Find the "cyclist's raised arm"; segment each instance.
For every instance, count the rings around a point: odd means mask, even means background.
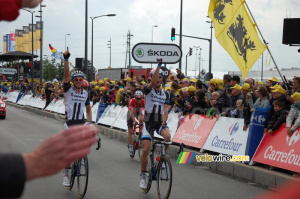
[[[155,84],[159,79],[159,74],[160,68],[162,64],[162,59],[158,59],[157,62],[158,60],[158,64],[156,69],[153,75],[150,83],[147,87],[148,90],[151,90]]]
[[[71,77],[70,76],[69,66],[69,62],[68,60],[70,56],[69,48],[67,46],[67,51],[63,54],[64,60],[64,75],[63,82],[66,83],[70,82]]]

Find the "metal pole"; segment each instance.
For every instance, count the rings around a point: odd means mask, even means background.
[[[199,78],[200,80],[200,76],[201,66],[201,52],[202,48],[200,48],[199,61]]]
[[[180,37],[179,40],[180,38],[179,42],[179,46],[181,50],[182,48],[182,14],[183,0],[181,0],[180,13]],[[179,64],[179,68],[181,71],[181,60],[180,58]]]
[[[40,4],[40,22],[41,28],[40,32],[41,30],[40,35],[40,83],[42,83],[43,77],[43,27],[44,25],[42,19],[42,4]]]
[[[111,41],[111,37],[110,40],[110,68],[111,66],[111,46],[112,48]]]
[[[85,57],[84,64],[84,72],[86,76],[88,81],[91,81],[89,76],[90,76],[87,69],[88,65],[88,48],[87,50],[88,46],[88,0],[86,0],[85,3],[85,54],[84,59]]]
[[[212,20],[211,23],[211,28],[210,26],[211,30],[211,35],[210,42],[209,57],[209,73],[211,73],[211,69],[212,65],[211,67],[212,61],[212,28],[213,30],[212,24]]]
[[[261,74],[261,81],[263,81],[263,52],[262,54],[262,61]]]
[[[91,64],[93,70],[93,22],[94,18],[90,18],[92,19],[92,35],[91,48]]]
[[[196,72],[197,58],[197,52],[198,48],[196,48],[196,54],[195,52],[196,57],[195,62],[195,78],[196,76]]]
[[[267,43],[264,38],[254,18],[247,4],[247,2],[245,2],[245,4],[247,8],[254,23],[255,24],[256,24],[257,29],[259,33],[260,34],[263,41],[266,46],[269,53],[272,59],[272,61],[273,61],[276,68],[283,82],[284,80],[284,79],[280,72],[278,67],[272,54],[270,50],[267,45]],[[286,87],[288,90],[287,86]]]
[[[187,59],[188,53],[186,56],[186,65],[185,69],[186,67],[185,72],[185,76],[187,76]]]
[[[34,10],[32,13],[31,11],[32,17],[32,29],[31,27],[32,33],[32,61],[31,76],[31,89],[33,93],[34,91],[33,87],[34,75],[34,71],[33,73],[34,69],[34,42],[33,27],[33,16]]]

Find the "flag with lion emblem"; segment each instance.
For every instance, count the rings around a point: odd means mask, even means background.
[[[238,66],[242,74],[243,80],[249,71],[261,55],[267,48],[261,41],[257,33],[255,25],[250,17],[246,8],[244,4],[245,2],[241,0],[211,0],[209,5],[208,14],[212,21],[214,25],[216,38],[222,46],[228,53],[232,58]]]

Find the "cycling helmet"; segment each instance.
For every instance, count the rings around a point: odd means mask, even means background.
[[[163,73],[164,74],[162,70],[160,68],[159,70],[159,76],[162,77],[163,77]],[[155,72],[156,69],[152,69],[150,73],[151,78]]]
[[[100,89],[99,86],[95,86],[94,88],[95,90],[99,90]]]
[[[80,71],[74,71],[71,75],[72,80],[76,77],[80,77],[84,78],[84,73]]]
[[[142,91],[138,91],[140,90],[136,91],[134,94],[134,97],[139,99],[143,98],[143,94]]]
[[[83,81],[82,87],[89,87],[89,85],[88,81],[84,80]]]

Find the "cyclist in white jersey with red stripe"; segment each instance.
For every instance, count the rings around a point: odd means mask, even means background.
[[[70,77],[69,64],[68,60],[70,56],[69,49],[67,46],[67,51],[63,54],[64,58],[64,73],[63,86],[64,90],[65,116],[65,120],[64,127],[65,129],[73,125],[80,125],[84,124],[86,125],[92,123],[92,113],[88,93],[82,87],[84,78],[84,74],[80,71],[74,71]],[[70,186],[70,182],[69,173],[70,173],[69,168],[64,169],[63,186]],[[84,115],[84,109],[86,109],[87,119],[85,122]],[[72,87],[70,80],[73,84]]]
[[[161,89],[161,85],[163,81],[163,73],[160,68],[162,64],[162,59],[158,59],[158,65],[155,71],[151,71],[152,76],[151,83],[144,88],[145,100],[145,110],[144,123],[142,133],[142,144],[143,152],[141,158],[141,172],[140,189],[147,189],[146,178],[146,168],[148,161],[148,157],[151,146],[151,141],[153,138],[154,130],[163,137],[166,142],[170,142],[171,134],[166,122],[168,119],[168,111],[171,107],[170,102],[170,97],[168,93]]]

